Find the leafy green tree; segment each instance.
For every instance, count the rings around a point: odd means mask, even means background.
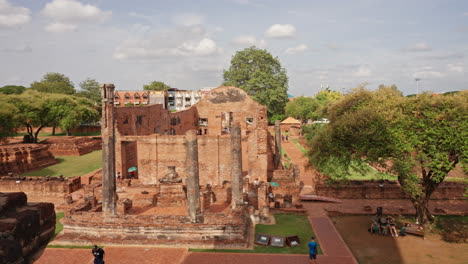
[[[0,97],[0,141],[6,141],[6,137],[12,136],[15,134],[15,130],[14,130],[17,124],[16,122],[16,118],[18,111],[18,109],[12,104],[7,102],[4,97]]]
[[[31,84],[31,88],[40,92],[52,93],[73,94],[76,92],[73,84],[68,77],[62,74],[58,73],[46,73],[43,78],[40,82],[34,82]]]
[[[253,99],[267,107],[269,117],[271,122],[271,116],[284,114],[284,109],[288,99],[287,93],[288,87],[288,78],[286,74],[286,70],[282,67],[278,58],[273,57],[270,53],[265,50],[253,46],[237,52],[231,59],[231,64],[229,70],[225,70],[223,75],[224,79],[223,85],[228,86],[236,86],[246,91]]]
[[[19,94],[23,93],[26,89],[26,87],[22,86],[11,85],[7,85],[0,88],[0,93],[7,94]]]
[[[143,89],[146,90],[164,91],[166,91],[171,88],[170,86],[165,84],[164,82],[158,81],[154,81],[149,84],[145,85],[143,85]]]
[[[323,172],[332,174],[341,171],[347,171],[354,163],[375,165],[389,173],[396,175],[403,191],[407,193],[416,210],[417,221],[424,224],[434,219],[428,209],[428,202],[433,192],[451,170],[459,163],[468,164],[468,145],[465,141],[468,137],[468,92],[461,92],[455,95],[441,96],[435,96],[424,94],[413,97],[403,97],[399,91],[390,87],[380,87],[377,91],[372,92],[360,87],[328,107],[327,108],[331,123],[321,128],[311,142],[309,157],[312,163]]]
[[[317,112],[317,111],[320,106],[316,99],[314,98],[302,96],[300,97],[296,97],[293,101],[289,101],[286,105],[285,110],[287,116],[293,117],[304,122],[305,120],[310,119],[316,119],[320,117]]]
[[[87,98],[97,105],[101,105],[101,94],[100,85],[95,79],[91,79],[89,78],[84,81],[80,82],[80,88],[81,90],[76,94],[79,96]]]
[[[17,126],[25,126],[30,137],[33,143],[37,143],[38,135],[41,129],[46,126],[50,124],[54,119],[54,117],[51,113],[51,109],[49,103],[50,99],[48,94],[41,93],[33,90],[29,90],[19,95],[11,95],[7,96],[6,101],[11,104],[15,106],[18,110],[14,118],[18,121]]]
[[[84,122],[92,122],[98,120],[99,116],[99,112],[94,108],[94,102],[90,100],[85,98],[71,97],[67,98],[68,102],[67,104],[63,104],[59,106],[58,112],[62,114],[59,121],[59,125],[62,130],[66,131],[67,136],[71,136],[71,130],[79,126]]]

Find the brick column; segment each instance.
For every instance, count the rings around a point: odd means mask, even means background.
[[[190,130],[186,133],[185,138],[187,151],[186,158],[186,162],[187,176],[186,180],[187,192],[188,214],[190,218],[193,223],[199,223],[203,222],[203,216],[201,212],[200,195],[199,175],[198,154],[198,142],[196,132],[195,130]]]
[[[235,208],[235,207],[243,204],[242,191],[243,183],[242,178],[243,180],[242,169],[242,149],[241,132],[240,125],[237,121],[231,129],[231,162],[232,166],[231,171],[232,200],[232,207]]]
[[[276,120],[275,123],[275,157],[274,161],[275,169],[279,169],[278,168],[281,162],[281,156],[282,158],[281,149],[281,133],[280,120]]]
[[[115,86],[112,84],[105,84],[101,86],[102,108],[101,132],[102,136],[102,162],[103,172],[102,193],[103,197],[102,204],[102,209],[105,217],[116,215],[116,197],[115,166],[115,139],[114,116],[114,92]]]

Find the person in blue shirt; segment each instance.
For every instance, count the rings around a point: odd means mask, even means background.
[[[310,263],[315,263],[317,252],[317,243],[315,241],[315,237],[311,237],[311,241],[308,243],[309,251],[309,256],[312,262]]]

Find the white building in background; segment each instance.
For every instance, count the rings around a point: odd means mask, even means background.
[[[162,104],[164,108],[173,111],[179,111],[187,109],[196,103],[202,98],[207,95],[210,91],[217,87],[208,87],[198,90],[200,91],[186,90],[180,90],[176,88],[172,88],[166,91],[116,91],[116,106],[135,105],[158,104]]]

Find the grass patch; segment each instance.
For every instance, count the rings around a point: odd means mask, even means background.
[[[59,248],[76,249],[92,249],[94,245],[62,245],[48,245],[47,248]],[[98,245],[100,248],[104,248],[104,246],[100,246]]]
[[[56,225],[54,237],[53,239],[55,239],[55,238],[63,229],[63,224],[59,221],[64,217],[65,213],[63,212],[57,212],[56,215]]]
[[[102,150],[98,150],[81,156],[59,156],[55,157],[59,160],[59,163],[40,170],[28,172],[21,174],[21,176],[50,176],[57,177],[61,175],[65,177],[69,177],[80,176],[91,172],[102,167]]]
[[[284,254],[308,254],[308,249],[307,244],[310,240],[310,237],[315,235],[308,220],[307,216],[303,215],[285,214],[275,214],[276,224],[274,225],[266,225],[258,224],[255,228],[255,234],[260,233],[264,233],[276,236],[283,236],[298,235],[302,245],[291,248],[287,246],[283,248],[272,247],[270,246],[255,245],[253,250],[240,250],[218,249],[188,249],[192,252],[219,252],[242,253],[261,253]],[[323,253],[318,245],[318,253],[321,254]]]
[[[435,228],[440,231],[443,240],[447,242],[460,243],[466,243],[468,240],[468,215],[460,216],[454,216],[447,215],[443,216],[435,216]]]
[[[307,155],[307,150],[300,144],[298,139],[290,139],[291,143],[292,141],[294,145],[305,155]]]

